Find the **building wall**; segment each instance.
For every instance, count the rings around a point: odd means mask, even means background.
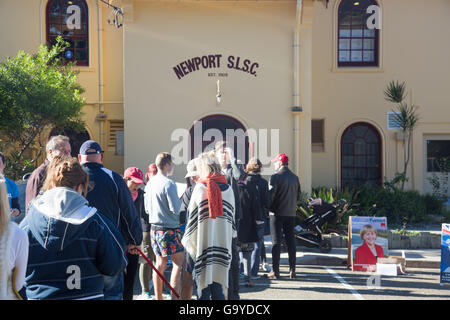
[[[117,29],[106,22],[110,11],[106,6],[95,0],[87,0],[89,15],[89,67],[76,67],[80,72],[78,78],[81,85],[85,90],[86,105],[83,109],[83,119],[86,123],[86,129],[92,138],[100,142],[105,150],[105,166],[119,172],[123,171],[123,156],[116,156],[113,148],[107,148],[109,120],[123,120],[123,52],[122,29]],[[46,44],[46,0],[2,0],[0,4],[0,61],[4,61],[7,56],[14,57],[20,49],[30,53],[36,52],[40,44]],[[101,110],[107,114],[103,121],[97,121],[96,116]],[[99,39],[99,28],[101,34]],[[44,157],[39,161],[43,161]]]
[[[383,92],[390,80],[406,81],[409,96],[407,102],[420,106],[418,111],[421,117],[413,138],[413,167],[408,169],[408,173],[412,175],[407,185],[422,192],[430,190],[424,190],[424,158],[423,139],[424,135],[433,133],[450,134],[448,83],[450,67],[448,56],[450,49],[450,41],[441,41],[439,34],[450,28],[450,6],[447,0],[422,1],[418,0],[379,0],[382,10],[381,49],[381,68],[335,68],[336,60],[337,9],[339,1],[331,0],[327,10],[322,3],[315,1],[313,23],[313,51],[312,118],[325,119],[325,152],[312,152],[313,186],[336,186],[340,184],[340,140],[343,132],[348,125],[361,120],[369,122],[378,128],[383,141],[383,175],[389,179],[393,178],[395,172],[401,171],[403,165],[402,142],[395,140],[395,130],[387,130],[386,115],[394,106],[385,100]]]
[[[447,0],[379,0],[382,11],[380,68],[336,68],[337,9],[340,0],[330,0],[327,9],[322,1],[303,0],[304,10],[308,9],[308,24],[300,26],[299,51],[300,88],[293,88],[293,52],[296,1],[115,1],[127,9],[125,26],[119,29],[107,24],[111,9],[94,0],[87,0],[89,8],[90,66],[78,68],[80,84],[85,88],[86,105],[83,110],[87,130],[92,138],[100,142],[105,150],[105,166],[119,172],[126,166],[139,166],[143,171],[160,151],[171,151],[178,142],[171,139],[172,132],[179,128],[190,129],[194,121],[212,114],[230,115],[243,123],[246,128],[265,129],[279,129],[279,148],[268,153],[286,152],[293,160],[304,186],[340,186],[340,140],[345,128],[358,121],[366,121],[376,127],[382,138],[382,174],[390,180],[402,168],[402,142],[396,139],[396,130],[387,130],[386,113],[394,107],[384,99],[383,91],[390,80],[406,81],[409,94],[408,101],[418,105],[421,118],[414,134],[409,186],[423,192],[431,191],[426,180],[424,139],[430,136],[449,137],[450,131],[448,85],[450,43],[441,34],[450,27],[450,6]],[[7,56],[15,56],[19,49],[34,53],[40,44],[45,42],[45,0],[5,0],[0,2],[0,62]],[[172,68],[188,59],[209,54],[222,54],[221,69],[195,71],[178,79]],[[310,118],[325,119],[325,152],[310,152]],[[125,120],[125,156],[115,155],[115,147],[109,146],[111,121]],[[259,63],[256,77],[241,71],[228,69],[226,59],[230,54]],[[296,123],[290,109],[294,105],[292,93],[298,92],[303,110]],[[222,103],[218,105],[215,100],[217,78],[221,80]],[[185,166],[178,166],[174,178],[182,181]],[[294,122],[299,125],[299,142],[294,146]],[[228,77],[217,77],[218,72],[228,73]],[[294,147],[299,152],[294,160]]]
[[[152,2],[141,2],[135,1],[133,5],[133,16],[124,28],[124,67],[125,117],[125,165],[144,168],[155,159],[158,152],[170,151],[179,141],[171,141],[171,134],[178,128],[189,130],[195,121],[208,115],[221,114],[232,116],[241,122],[246,128],[265,129],[279,129],[279,151],[293,155],[293,118],[291,113],[293,85],[292,81],[293,39],[295,16],[295,2]],[[209,54],[222,54],[220,68],[192,72],[179,79],[172,68],[188,59]],[[230,54],[259,63],[256,76],[228,68],[226,59]],[[174,180],[184,181],[185,165],[176,166]],[[218,105],[215,98],[217,91],[216,82],[219,78],[223,101]],[[218,77],[219,72],[227,73],[228,77]],[[217,76],[208,76],[213,71]]]

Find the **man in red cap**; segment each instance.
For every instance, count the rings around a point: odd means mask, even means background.
[[[269,278],[280,278],[279,272],[280,250],[283,232],[288,251],[290,272],[290,278],[295,278],[296,256],[296,246],[294,232],[295,220],[297,203],[300,199],[301,191],[299,180],[297,176],[293,172],[289,170],[288,165],[289,160],[286,154],[282,153],[272,160],[275,170],[275,174],[271,176],[269,185],[272,202],[270,209],[270,226],[273,245],[272,248],[272,270],[268,275]]]

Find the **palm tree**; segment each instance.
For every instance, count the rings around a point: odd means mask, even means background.
[[[403,190],[406,179],[407,169],[410,160],[411,152],[411,145],[412,135],[420,116],[417,113],[418,106],[411,104],[410,106],[404,101],[406,97],[406,86],[404,81],[402,83],[391,81],[388,85],[384,92],[387,101],[397,104],[396,108],[392,110],[394,113],[394,120],[397,124],[403,133],[404,165],[402,174],[402,182],[401,189]]]

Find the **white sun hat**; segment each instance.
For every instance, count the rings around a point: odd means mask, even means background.
[[[187,173],[185,177],[185,178],[197,176],[198,174],[197,169],[195,163],[195,159],[193,159],[189,161],[187,165]]]

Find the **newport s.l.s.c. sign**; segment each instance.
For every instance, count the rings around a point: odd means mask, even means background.
[[[222,61],[223,55],[221,54],[210,54],[208,55],[198,56],[186,60],[176,65],[173,70],[178,79],[181,79],[188,74],[202,69],[206,70],[211,71],[211,69],[216,69],[225,67],[229,70],[236,70],[247,73],[255,77],[257,76],[257,69],[259,68],[259,64],[248,59],[244,59],[238,56],[230,55],[223,60]]]

